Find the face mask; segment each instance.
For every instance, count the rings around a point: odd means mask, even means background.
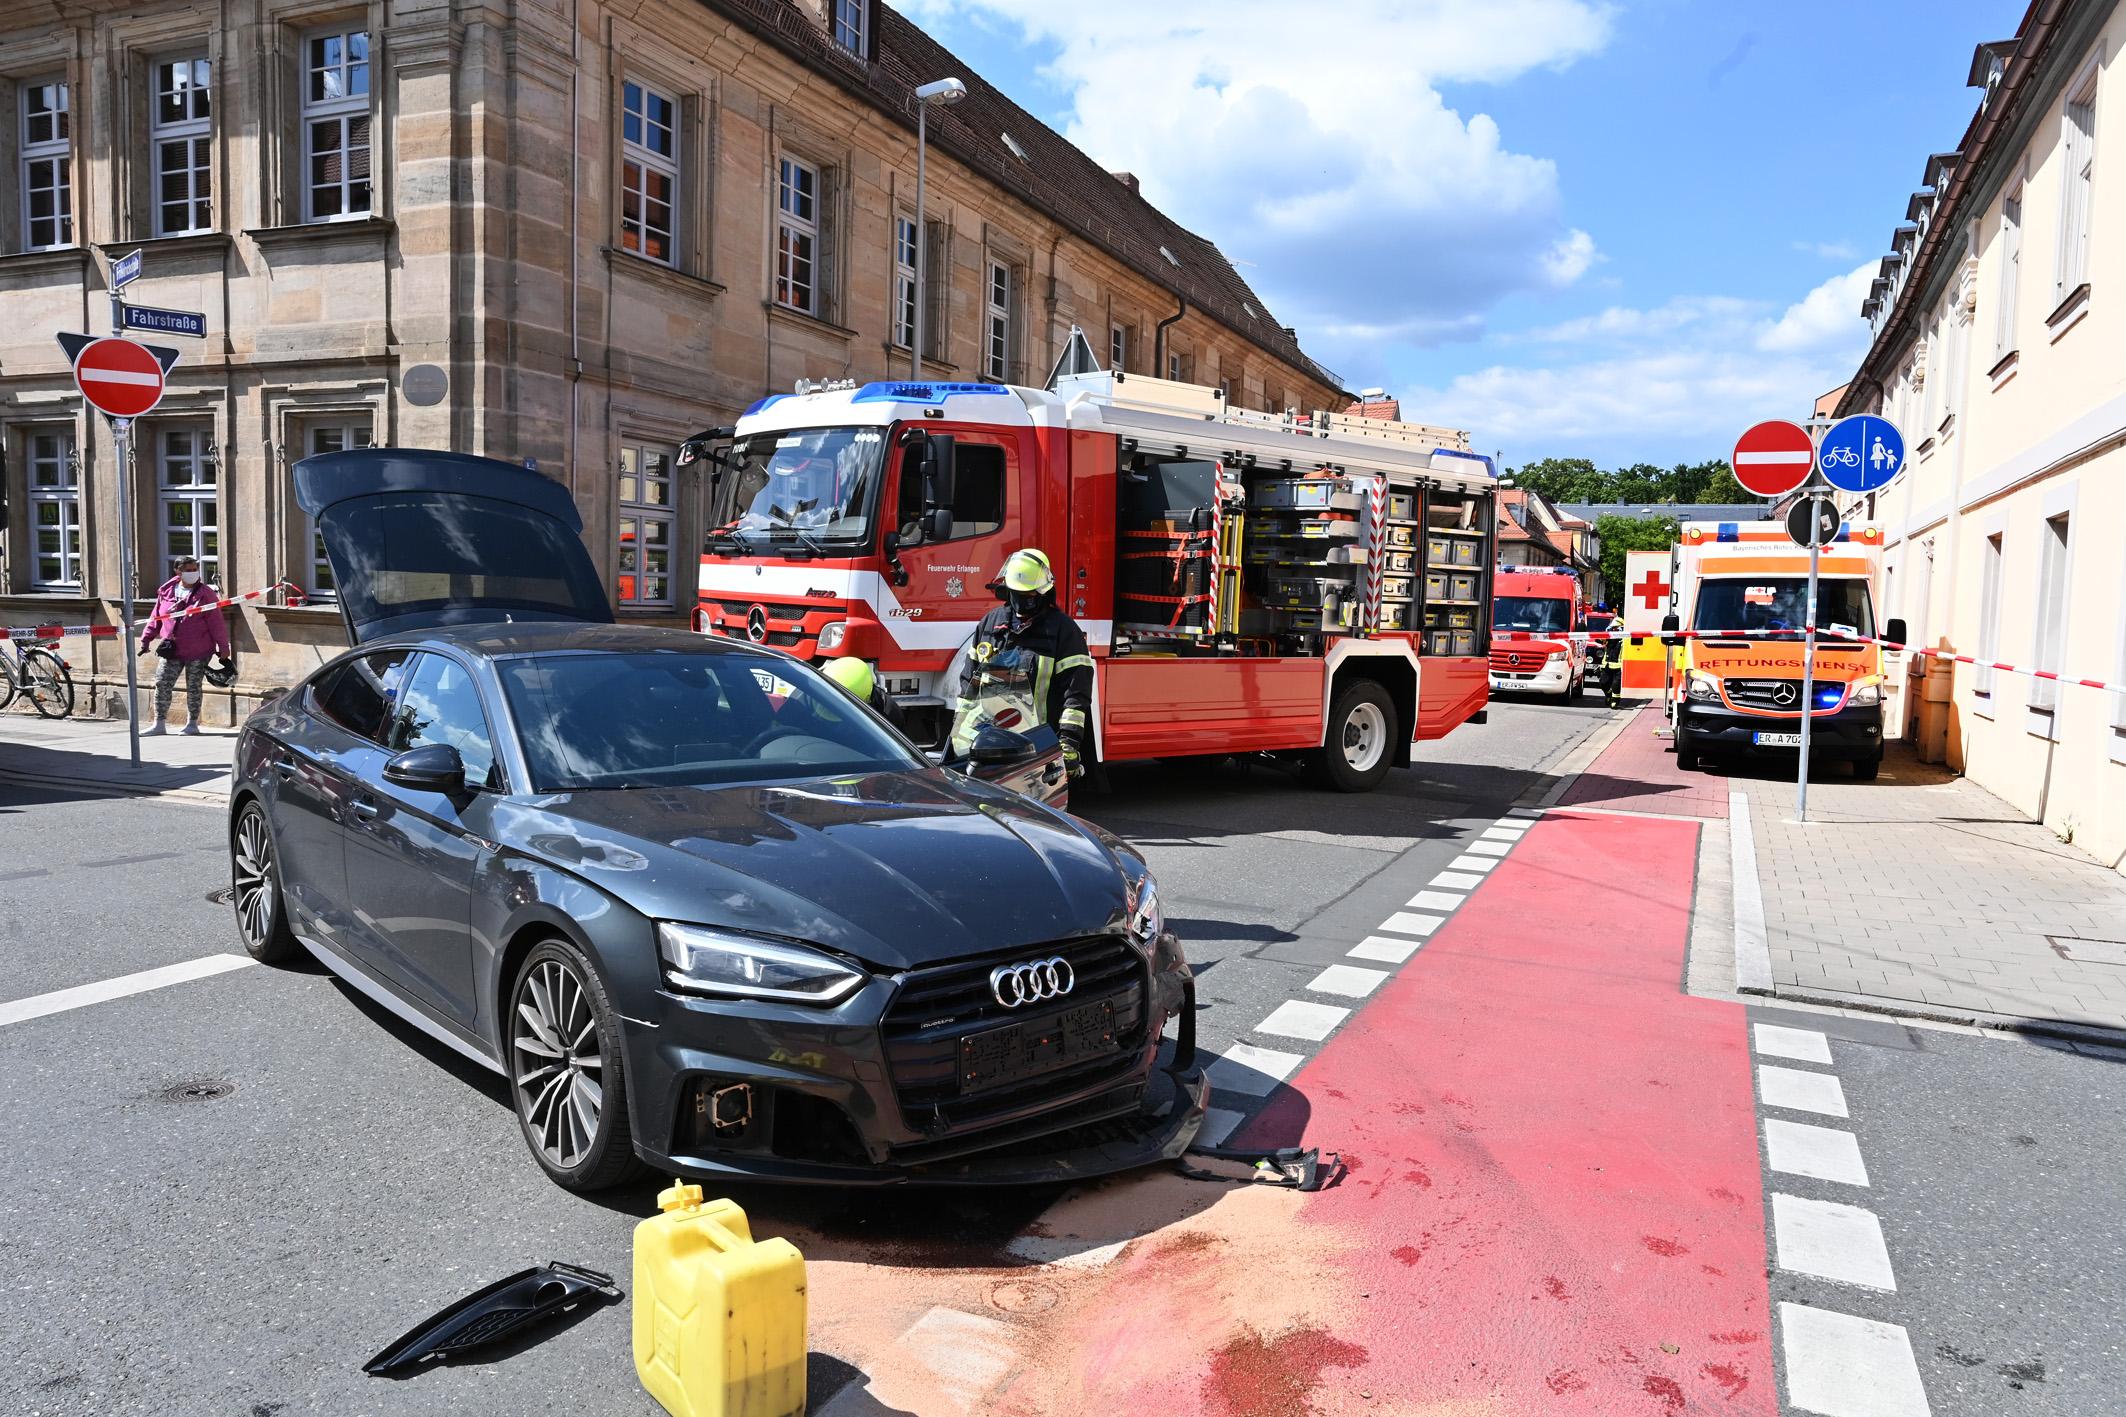
[[[179,573],[179,579],[183,587],[190,588],[197,585],[200,579],[201,573],[197,571],[184,571]]]

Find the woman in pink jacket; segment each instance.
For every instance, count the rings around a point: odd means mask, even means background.
[[[163,656],[155,687],[155,717],[145,734],[162,735],[180,672],[186,680],[188,719],[183,734],[198,735],[205,675],[210,657],[218,654],[225,661],[231,657],[231,641],[216,589],[203,583],[199,561],[188,556],[177,563],[177,574],[159,588],[154,610],[142,634],[139,652],[145,655],[158,639],[164,641]]]

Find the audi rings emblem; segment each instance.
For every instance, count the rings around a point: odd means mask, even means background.
[[[746,620],[746,633],[748,638],[755,643],[763,643],[768,636],[768,624],[767,613],[762,605],[754,605],[748,610]]]
[[[1001,966],[991,971],[989,980],[993,995],[1004,1008],[1012,1008],[1058,998],[1071,992],[1075,982],[1071,965],[1061,957],[1050,958]]]
[[[1790,705],[1796,702],[1799,696],[1798,688],[1790,684],[1781,684],[1774,689],[1772,695],[1773,701],[1777,704],[1783,706]]]

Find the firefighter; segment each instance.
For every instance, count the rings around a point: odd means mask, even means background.
[[[853,698],[870,706],[897,729],[905,729],[899,707],[879,682],[872,664],[862,658],[847,656],[829,660],[821,672]]]
[[[1623,650],[1625,642],[1621,617],[1614,614],[1606,601],[1598,604],[1589,619],[1592,625],[1596,616],[1601,617],[1600,629],[1610,632],[1611,637],[1602,642],[1602,679],[1607,707],[1613,709],[1620,706]]]
[[[1057,605],[1054,576],[1049,558],[1038,549],[1024,548],[1007,557],[1000,580],[992,587],[1004,603],[984,616],[971,640],[955,706],[965,720],[983,701],[1018,695],[1030,704],[1039,721],[1054,728],[1062,745],[1064,761],[1072,779],[1082,776],[1093,681],[1093,664],[1083,630]]]

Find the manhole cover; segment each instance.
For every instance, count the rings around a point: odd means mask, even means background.
[[[220,905],[232,903],[234,892],[233,887],[224,886],[207,892],[205,898],[208,903]]]
[[[1058,1303],[1059,1295],[1051,1285],[1033,1281],[1010,1280],[996,1283],[990,1291],[989,1300],[992,1306],[1004,1312],[1018,1314],[1038,1314],[1052,1309]]]
[[[228,1096],[235,1090],[235,1083],[224,1080],[205,1079],[182,1082],[164,1089],[160,1095],[163,1100],[171,1102],[194,1102],[212,1100]]]

